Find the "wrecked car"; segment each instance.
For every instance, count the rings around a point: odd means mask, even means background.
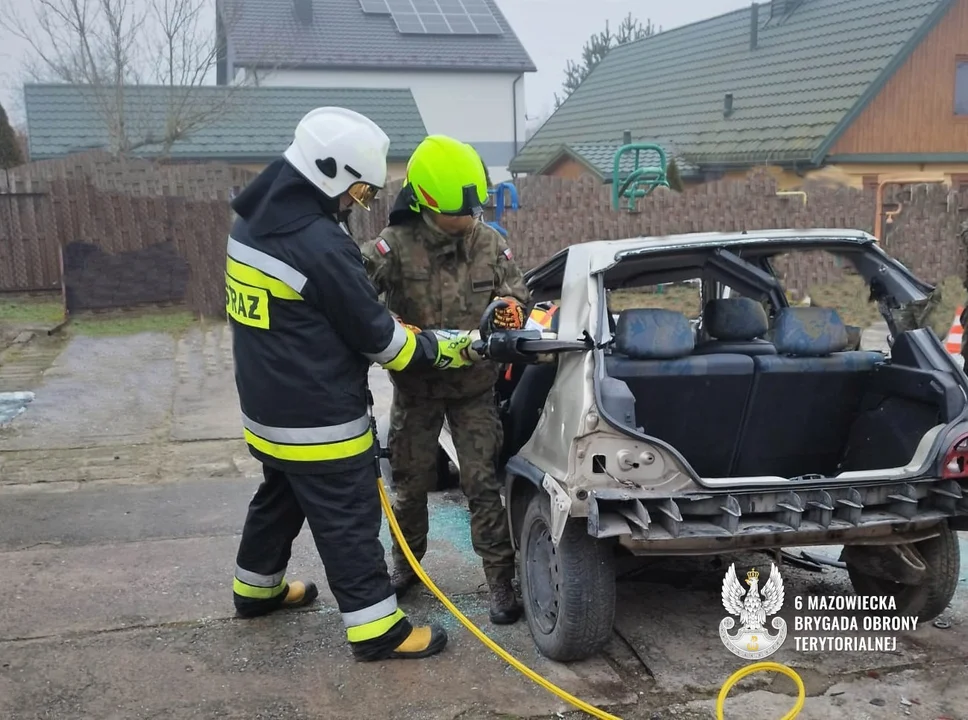
[[[570,661],[596,654],[610,638],[615,611],[616,557],[706,555],[838,544],[852,584],[858,595],[894,595],[898,613],[929,621],[944,611],[955,593],[961,563],[956,531],[968,529],[968,379],[931,329],[898,324],[904,307],[923,305],[934,290],[880,248],[872,235],[851,230],[782,230],[585,242],[568,247],[525,275],[535,301],[553,301],[558,307],[554,329],[497,332],[481,339],[486,357],[511,369],[499,386],[506,437],[502,468],[527,622],[540,652],[553,660]],[[835,308],[791,306],[774,262],[777,257],[819,252],[831,253],[846,270],[864,280],[889,329],[889,346],[880,351],[860,350]],[[698,316],[648,305],[648,293],[641,293],[641,307],[610,308],[612,292],[699,278]],[[441,450],[460,470],[445,429],[441,436]]]

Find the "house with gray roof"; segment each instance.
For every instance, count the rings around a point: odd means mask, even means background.
[[[534,63],[494,0],[249,0],[217,0],[217,30],[220,40],[218,83],[226,85],[244,78],[263,87],[367,88],[372,89],[396,88],[410,90],[429,134],[448,134],[470,143],[480,152],[495,182],[508,178],[507,166],[525,141],[525,74],[537,71]]]
[[[626,141],[658,144],[684,168],[683,178],[704,180],[748,172],[754,166],[769,166],[784,187],[794,188],[806,177],[820,177],[856,187],[877,187],[886,181],[968,183],[968,0],[768,0],[749,7],[614,48],[521,149],[510,165],[512,172],[573,177],[587,174],[611,181],[616,150]]]
[[[347,107],[369,116],[385,130],[390,138],[389,171],[391,178],[402,177],[408,158],[428,132],[410,89],[243,87],[200,86],[173,89],[165,86],[129,86],[122,89],[122,113],[105,106],[93,88],[82,85],[48,84],[25,84],[24,95],[31,160],[46,160],[95,149],[111,149],[116,139],[109,130],[115,117],[124,117],[127,146],[132,148],[130,155],[179,162],[220,161],[258,171],[285,151],[302,116],[315,107],[329,105]],[[179,120],[186,123],[186,132],[167,151],[156,139],[164,137],[173,106],[181,107]]]

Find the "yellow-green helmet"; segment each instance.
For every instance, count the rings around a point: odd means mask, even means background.
[[[471,146],[445,135],[430,135],[417,146],[408,163],[404,186],[410,186],[415,203],[413,210],[423,208],[445,215],[480,215],[488,199],[485,169],[481,158]]]

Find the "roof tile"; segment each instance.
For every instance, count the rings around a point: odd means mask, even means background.
[[[293,11],[293,0],[222,0],[233,61],[238,66],[293,66],[347,68],[381,68],[399,70],[458,70],[532,72],[536,70],[534,63],[494,0],[485,0],[503,31],[503,35],[423,35],[401,34],[390,15],[364,14],[358,0],[312,0],[314,23],[308,27],[297,21]]]
[[[194,111],[210,112],[217,109],[219,117],[208,121],[172,147],[172,158],[229,158],[259,162],[280,155],[291,141],[295,127],[304,114],[315,107],[331,105],[349,108],[368,116],[383,128],[391,140],[389,156],[391,160],[405,161],[428,133],[409,89],[356,89],[245,87],[229,91],[222,87],[205,86],[192,88]],[[73,85],[27,84],[24,89],[31,157],[38,160],[106,146],[109,141],[103,114],[98,112],[97,97],[90,88]],[[129,86],[124,92],[126,122],[132,138],[146,138],[164,128],[169,91],[165,86]],[[136,152],[148,157],[159,152],[159,146],[146,146]]]
[[[580,143],[614,143],[629,129],[637,142],[666,137],[669,155],[682,155],[697,163],[809,160],[900,52],[929,26],[929,20],[952,0],[805,0],[790,15],[771,19],[769,2],[760,6],[757,49],[750,50],[751,8],[745,9],[672,30],[613,49],[580,86],[525,145],[510,167],[513,172],[536,172],[565,145]],[[733,93],[733,114],[724,118],[725,94]]]

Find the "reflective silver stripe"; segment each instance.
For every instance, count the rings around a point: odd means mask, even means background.
[[[397,610],[397,598],[395,594],[386,599],[367,608],[357,611],[342,614],[342,619],[346,628],[350,628],[366,624],[381,619],[390,615]]]
[[[296,293],[301,293],[308,281],[307,277],[289,265],[269,255],[254,248],[242,244],[230,236],[228,240],[227,251],[228,256],[237,261],[248,265],[289,285]]]
[[[237,565],[235,572],[235,578],[248,585],[256,587],[271,588],[278,586],[283,580],[285,576],[285,570],[279,572],[273,575],[269,576],[258,574],[244,569]]]
[[[251,432],[268,441],[277,443],[302,445],[321,444],[330,443],[353,439],[365,433],[371,424],[369,413],[353,421],[338,425],[330,426],[295,428],[286,428],[267,426],[254,421],[242,413],[243,426]]]
[[[386,348],[379,352],[374,354],[366,354],[366,357],[373,362],[380,364],[389,362],[396,357],[405,345],[407,338],[407,331],[400,323],[394,322],[395,327],[393,335],[389,343]]]

